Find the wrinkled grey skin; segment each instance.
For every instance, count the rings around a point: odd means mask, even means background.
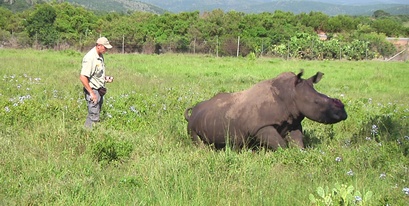
[[[333,124],[341,121],[347,119],[347,114],[341,101],[317,92],[312,85],[318,83],[324,74],[319,72],[308,79],[301,79],[303,72],[302,70],[298,75],[290,72],[283,73],[273,79],[263,81],[258,83],[246,90],[233,93],[221,93],[208,100],[199,103],[195,106],[186,110],[184,116],[188,123],[187,127],[188,133],[196,143],[212,144],[219,149],[225,147],[228,141],[234,148],[240,148],[258,145],[270,149],[275,150],[279,147],[286,148],[290,142],[301,148],[304,148],[302,128],[301,122],[306,117],[314,121],[326,124]]]

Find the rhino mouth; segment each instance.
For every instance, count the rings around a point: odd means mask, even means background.
[[[339,120],[337,121],[341,121],[347,119],[347,113],[344,111],[340,111],[334,114],[334,119]]]
[[[332,117],[331,117],[333,121],[330,122],[333,123],[334,123],[347,119],[347,113],[346,113],[344,104],[338,99],[333,98],[332,100],[332,104],[333,104],[335,108],[332,112]]]
[[[333,124],[344,120],[347,119],[347,114],[344,107],[345,107],[343,103],[338,99],[334,98],[331,98],[327,97],[331,100],[327,103],[329,103],[329,107],[327,107],[326,111],[323,113],[322,114],[321,118],[319,118],[318,122],[325,124]]]

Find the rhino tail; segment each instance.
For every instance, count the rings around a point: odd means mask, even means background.
[[[189,121],[190,117],[190,115],[189,114],[192,109],[193,108],[189,108],[185,110],[184,116],[186,121]]]

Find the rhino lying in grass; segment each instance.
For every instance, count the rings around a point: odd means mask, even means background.
[[[306,117],[314,121],[326,124],[333,124],[341,121],[347,119],[347,114],[341,101],[327,96],[318,92],[314,89],[313,84],[318,83],[324,74],[320,72],[307,79],[302,79],[303,71],[296,75],[291,72],[282,73],[275,78],[260,82],[248,89],[243,91],[232,93],[221,93],[208,100],[198,103],[196,106],[186,109],[184,116],[187,122],[188,120],[187,130],[193,141],[199,143],[212,144],[218,149],[224,148],[228,143],[235,148],[260,146],[270,149],[275,150],[279,147],[285,148],[291,142],[301,148],[304,148],[302,128],[301,122]]]

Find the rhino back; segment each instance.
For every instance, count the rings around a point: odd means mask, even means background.
[[[196,131],[199,136],[209,138],[209,142],[218,141],[223,141],[227,133],[232,138],[242,138],[246,136],[254,136],[260,128],[267,126],[273,126],[277,128],[287,128],[282,126],[292,122],[291,112],[288,106],[293,104],[290,99],[292,90],[288,79],[296,75],[293,75],[284,73],[276,78],[260,82],[246,90],[233,93],[221,93],[208,100],[201,102],[193,108],[188,127]]]
[[[259,83],[248,89],[241,92],[233,93],[234,98],[234,102],[225,114],[225,119],[231,120],[231,125],[237,127],[236,130],[243,130],[242,133],[246,133],[250,136],[253,136],[261,127],[270,126],[281,127],[281,125],[292,121],[291,116],[291,112],[287,106],[294,104],[284,95],[291,96],[291,89],[286,93],[283,88],[288,88],[288,85],[284,86],[279,83],[280,79],[275,79],[267,80]]]

